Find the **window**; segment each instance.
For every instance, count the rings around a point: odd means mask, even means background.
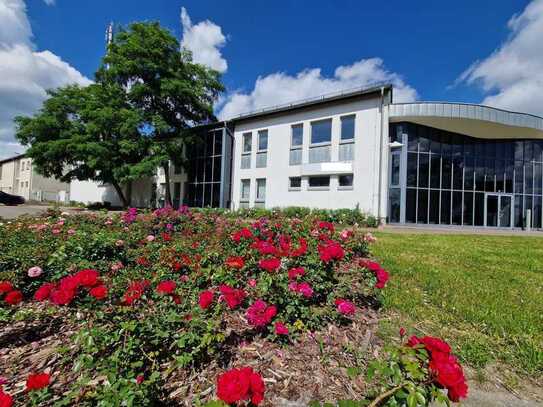
[[[250,179],[242,179],[241,182],[241,201],[249,201],[250,195]]]
[[[263,151],[267,150],[268,146],[268,130],[262,130],[258,132],[258,151]]]
[[[391,155],[391,166],[390,185],[393,186],[399,186],[400,182],[400,151],[394,151]]]
[[[311,144],[326,143],[330,143],[331,141],[332,119],[326,119],[328,120],[323,120],[311,123]]]
[[[339,179],[339,187],[347,189],[348,188],[352,188],[353,184],[353,174],[348,174],[344,175],[340,175],[338,181]]]
[[[303,124],[299,124],[291,126],[291,143],[289,159],[289,165],[297,165],[301,164],[302,158],[303,131]]]
[[[303,124],[299,124],[291,126],[291,148],[297,147],[301,147],[303,143]]]
[[[252,149],[252,133],[248,132],[250,133],[244,133],[243,136],[243,153],[250,153]]]
[[[347,116],[341,117],[341,140],[353,140],[355,135],[355,115],[349,115],[351,116]]]
[[[267,165],[267,159],[268,137],[268,130],[262,130],[258,132],[258,151],[256,157],[256,168],[265,168]]]
[[[29,183],[27,180],[25,183],[25,188],[28,188],[29,187]]]
[[[266,193],[266,179],[257,179],[256,182],[256,201],[263,202],[265,201]]]
[[[328,176],[316,176],[312,177],[309,177],[309,187],[312,188],[328,188],[330,184],[330,177]]]
[[[300,189],[301,187],[301,177],[290,177],[289,180],[289,188],[292,189]]]
[[[250,133],[244,133],[242,142],[243,142],[241,162],[241,169],[247,169],[251,168],[251,161],[252,139],[252,133],[248,132]]]

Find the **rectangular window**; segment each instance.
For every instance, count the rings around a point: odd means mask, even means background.
[[[289,180],[289,188],[292,189],[300,189],[301,187],[301,177],[290,177]]]
[[[393,186],[399,186],[400,182],[400,151],[394,151],[391,155],[391,172],[390,185]]]
[[[348,174],[344,175],[340,175],[338,179],[340,188],[345,188],[345,189],[354,187],[353,186],[353,174]]]
[[[248,132],[250,133],[244,133],[243,136],[243,153],[250,153],[252,149],[252,133]]]
[[[309,177],[309,187],[312,188],[328,188],[330,184],[330,177],[328,176],[316,176],[312,177]]]
[[[263,202],[265,201],[266,193],[266,179],[257,179],[256,182],[256,189],[257,187],[256,194],[256,201]]]
[[[296,147],[301,147],[303,143],[303,124],[299,124],[295,125],[291,125],[291,148]]]
[[[262,131],[258,131],[258,151],[266,151],[268,148],[268,130],[260,130]]]
[[[332,123],[332,119],[327,119],[325,120],[317,121],[311,123],[311,144],[326,143],[331,143]]]
[[[250,195],[250,179],[242,179],[241,182],[241,200],[244,201],[249,201]]]
[[[347,116],[341,117],[341,140],[354,140],[355,132],[355,115],[349,115],[351,116]]]

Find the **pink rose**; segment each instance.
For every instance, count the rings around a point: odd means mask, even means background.
[[[147,241],[150,242],[154,241],[155,240],[155,236],[153,235],[148,235],[146,238]]]
[[[34,278],[38,277],[42,274],[43,270],[38,266],[34,266],[30,268],[29,268],[27,273],[29,277]]]
[[[70,235],[74,235],[76,233],[75,229],[69,229],[67,233]]]
[[[257,285],[257,281],[254,279],[249,279],[248,281],[248,285],[251,287],[255,287]]]

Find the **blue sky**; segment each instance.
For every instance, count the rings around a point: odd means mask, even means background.
[[[536,89],[543,93],[543,57],[542,39],[543,29],[543,0],[510,0],[488,1],[458,0],[454,2],[389,0],[384,2],[339,1],[246,1],[102,0],[84,1],[62,0],[0,0],[0,27],[2,23],[1,3],[25,9],[15,17],[26,18],[33,36],[23,32],[19,40],[37,57],[44,58],[58,70],[52,75],[46,70],[36,79],[30,71],[31,81],[49,75],[48,85],[62,85],[69,81],[83,83],[92,78],[104,50],[104,31],[109,21],[124,25],[138,20],[157,20],[180,38],[184,35],[186,48],[193,48],[197,61],[222,69],[227,90],[216,109],[223,116],[342,88],[383,79],[392,81],[398,88],[398,100],[442,100],[492,104],[504,108],[543,113],[542,103],[534,103],[535,92],[520,98],[521,89]],[[34,111],[44,98],[36,94],[28,109],[18,109],[18,114]],[[7,37],[0,28],[0,46],[13,46],[17,42]],[[0,112],[0,142],[11,141],[8,127],[2,132],[2,116]],[[186,10],[184,33],[180,21],[181,6]],[[5,101],[0,78],[0,109]],[[0,53],[0,76],[3,60],[12,56]],[[16,73],[24,81],[24,73]],[[62,69],[68,73],[62,77]]]
[[[257,77],[279,71],[294,74],[306,68],[321,68],[324,74],[331,75],[337,66],[350,64],[363,58],[381,57],[388,69],[399,74],[418,91],[423,100],[460,100],[468,102],[479,102],[483,92],[476,87],[462,86],[450,89],[450,85],[476,60],[490,55],[508,36],[507,22],[513,14],[521,11],[529,2],[516,0],[488,1],[461,0],[453,2],[400,0],[381,2],[346,1],[342,2],[312,1],[310,9],[305,1],[268,2],[250,1],[95,0],[91,1],[57,0],[55,6],[48,6],[41,0],[33,0],[28,3],[29,16],[38,49],[49,49],[67,61],[87,77],[91,78],[104,51],[104,29],[110,20],[123,25],[140,20],[157,20],[180,37],[181,31],[179,17],[181,6],[185,7],[193,22],[209,20],[221,27],[228,41],[221,51],[230,66],[223,79],[229,89],[251,89]]]

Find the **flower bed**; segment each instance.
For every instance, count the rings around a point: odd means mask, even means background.
[[[282,394],[273,365],[246,360],[240,366],[242,352],[257,344],[275,355],[292,352],[302,343],[324,337],[326,331],[341,329],[347,337],[353,329],[371,332],[369,320],[376,320],[374,308],[388,279],[388,273],[367,257],[373,237],[354,228],[337,230],[334,224],[309,217],[287,219],[283,216],[250,222],[216,213],[191,212],[185,208],[179,211],[168,209],[140,213],[132,209],[121,215],[102,214],[69,216],[54,214],[46,218],[28,218],[0,226],[0,319],[0,345],[7,345],[0,362],[12,362],[3,378],[1,398],[42,405],[57,403],[84,405],[133,405],[213,403],[252,404],[273,405],[277,397],[297,399],[306,388]],[[447,387],[451,400],[464,396],[463,376],[458,373],[456,359],[449,353],[438,354],[423,347],[425,338],[386,353],[387,357],[370,365],[367,355],[357,358],[358,344],[349,342],[331,347],[341,360],[341,372],[359,372],[343,376],[346,384],[363,370],[372,371],[372,378],[359,387],[361,394],[333,393],[334,398],[370,399],[394,390],[386,399],[410,402],[445,397],[437,388]],[[393,376],[383,367],[401,353]],[[30,373],[34,384],[25,390],[18,383]],[[23,347],[30,356],[22,361],[15,357]],[[318,399],[330,396],[317,391],[312,395]]]

